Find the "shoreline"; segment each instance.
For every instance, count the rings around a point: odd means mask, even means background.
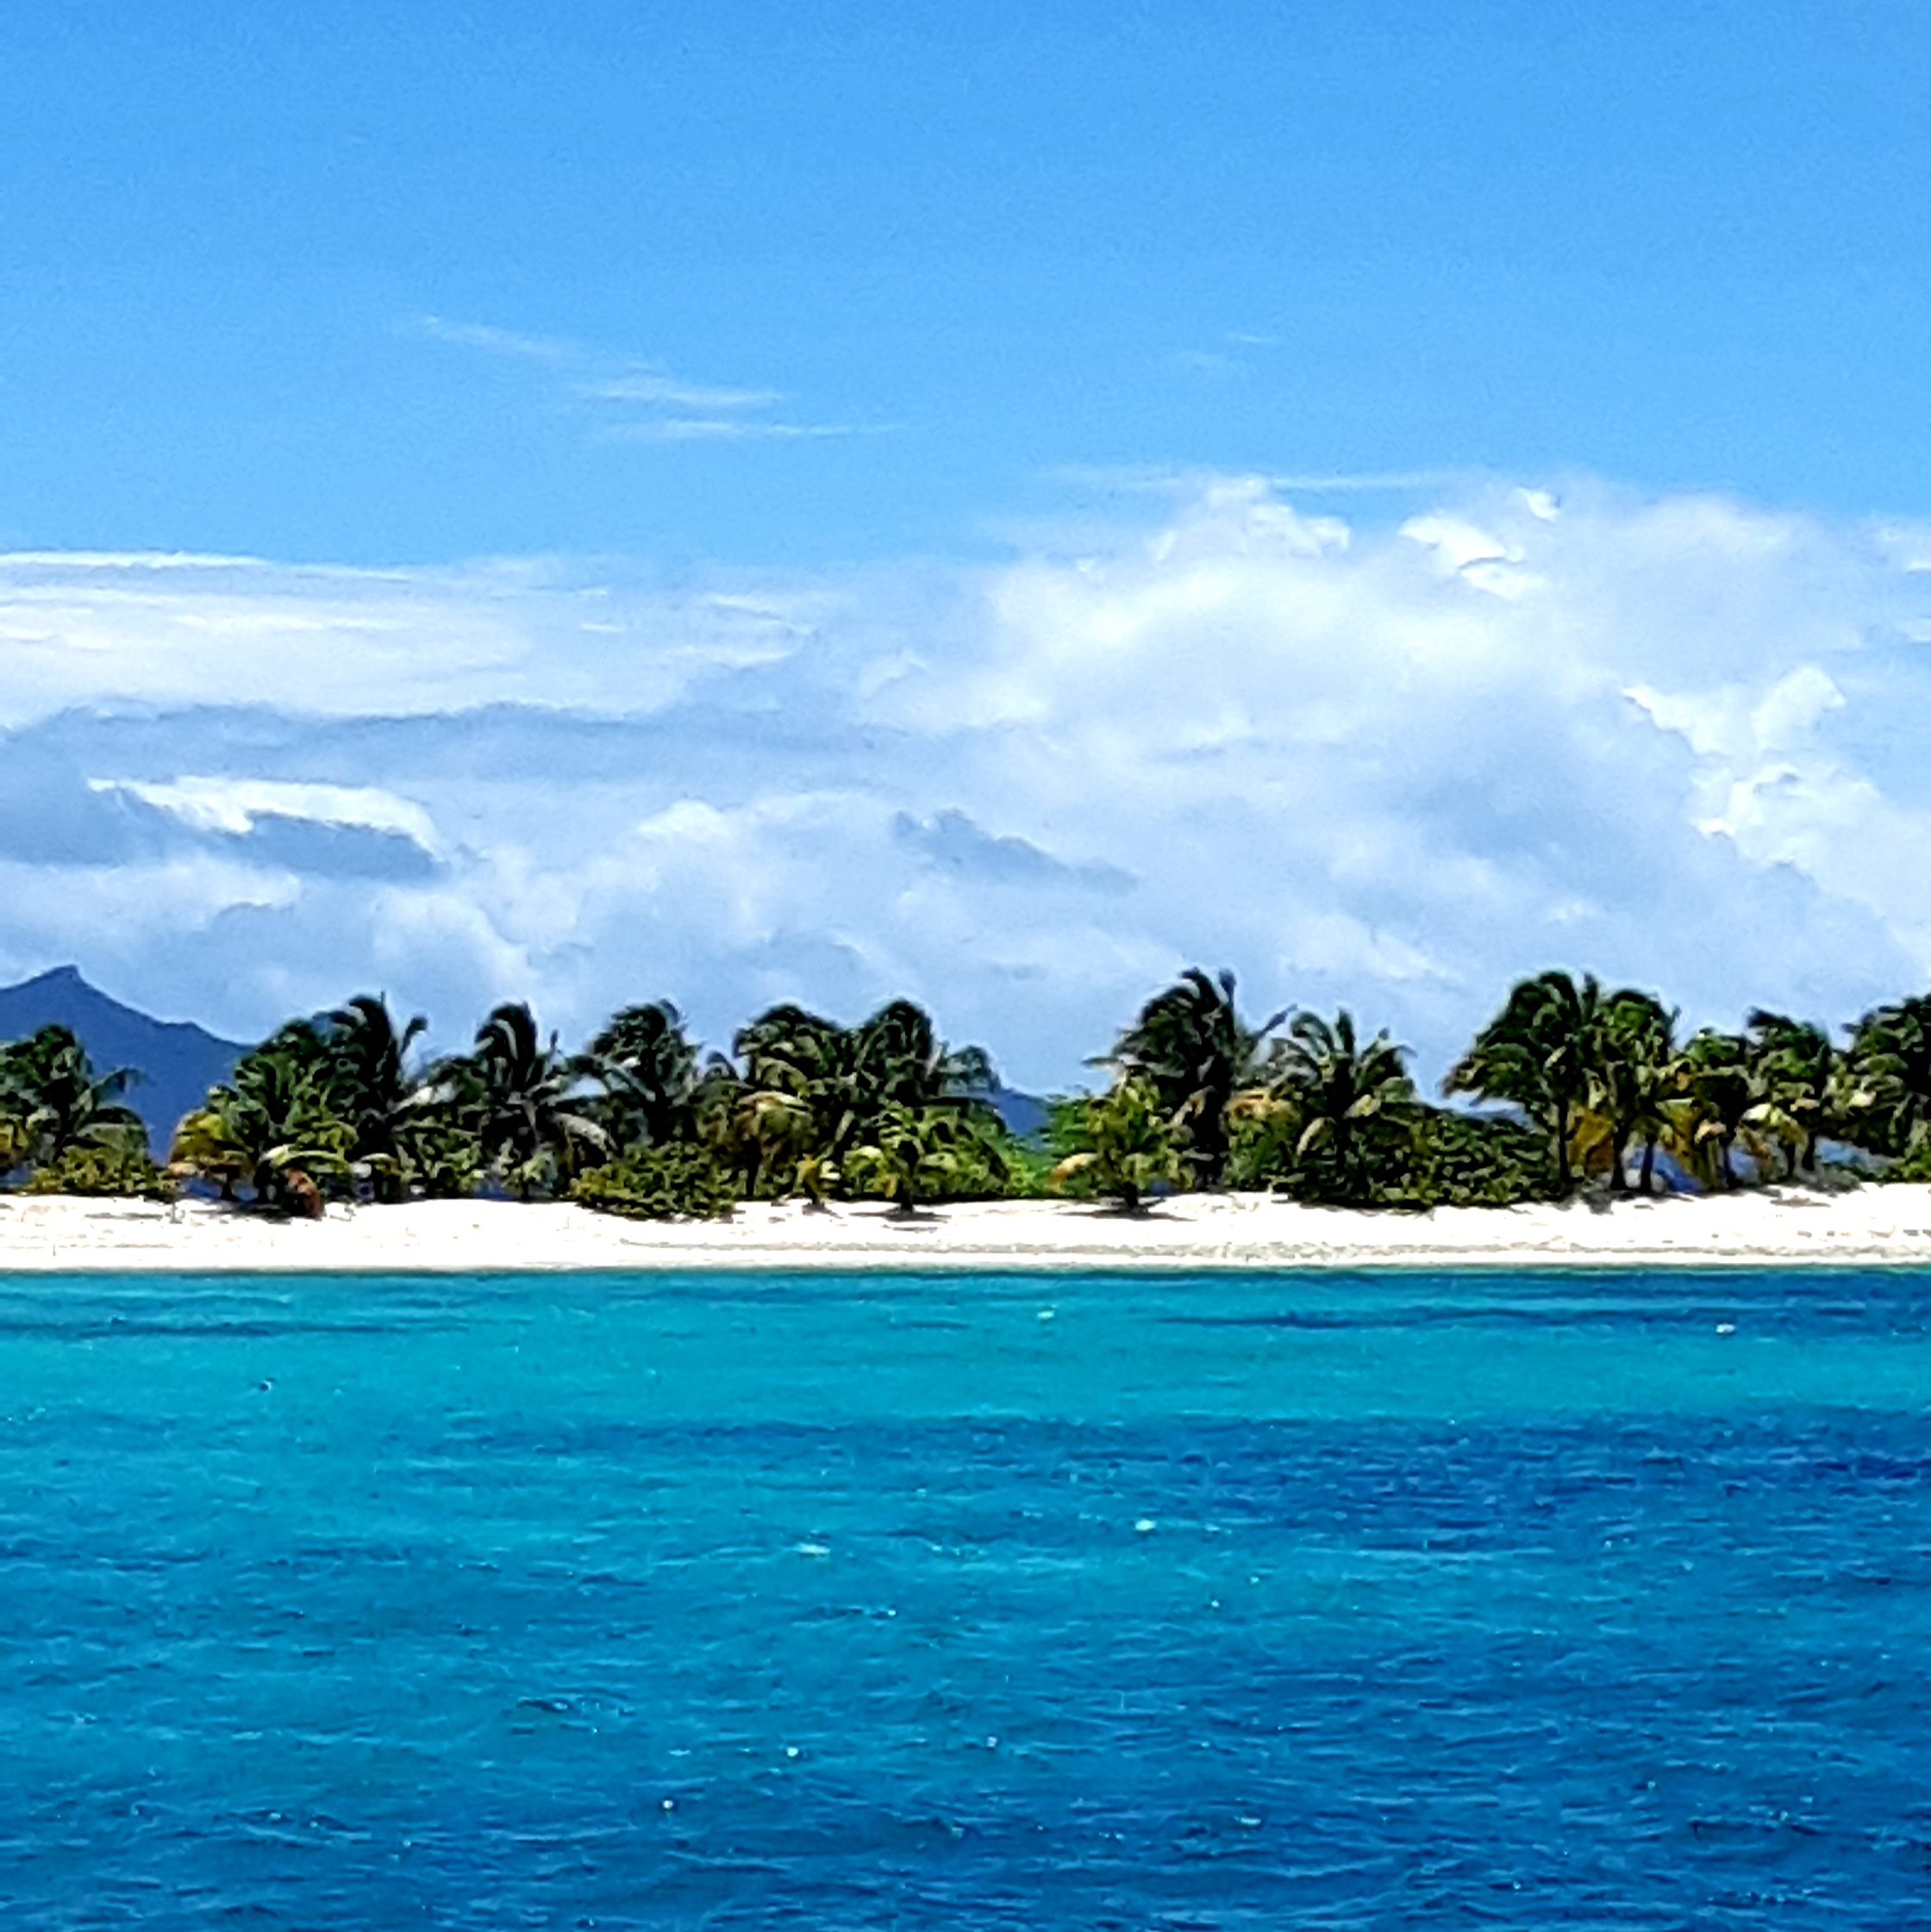
[[[1931,1266],[1931,1185],[1894,1185],[1828,1192],[1786,1186],[1730,1195],[1446,1209],[1419,1214],[1313,1207],[1257,1195],[1180,1195],[1138,1218],[1074,1202],[1017,1201],[954,1204],[909,1222],[878,1204],[843,1204],[816,1212],[797,1204],[747,1204],[726,1222],[633,1222],[569,1204],[471,1200],[331,1209],[321,1222],[278,1221],[208,1202],[160,1203],[22,1195],[0,1197],[0,1272],[354,1273],[732,1271],[928,1272],[1484,1269]]]

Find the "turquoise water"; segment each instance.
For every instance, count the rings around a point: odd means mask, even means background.
[[[886,1927],[1896,1926],[1921,1921],[1931,1880],[1931,1277],[1834,1273],[1603,1276],[0,1278],[0,1903],[9,1926]]]

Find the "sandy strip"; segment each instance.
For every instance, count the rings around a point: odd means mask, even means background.
[[[1312,1209],[1253,1195],[1185,1197],[1135,1221],[1072,1204],[1019,1202],[959,1205],[909,1222],[869,1205],[811,1213],[798,1206],[748,1205],[725,1223],[635,1224],[565,1205],[442,1201],[388,1208],[332,1209],[322,1222],[277,1222],[198,1202],[174,1205],[0,1196],[0,1270],[378,1271],[708,1268],[969,1269],[1466,1266],[1931,1264],[1931,1187],[1896,1185],[1829,1195],[1790,1188],[1726,1197],[1439,1210],[1426,1216]]]

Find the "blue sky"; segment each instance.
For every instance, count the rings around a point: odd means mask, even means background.
[[[756,564],[997,547],[1015,516],[1057,509],[1068,471],[1197,468],[1300,475],[1594,472],[1644,487],[1709,487],[1851,514],[1923,510],[1928,141],[1920,93],[1931,21],[1913,4],[1713,4],[982,5],[170,5],[25,7],[9,13],[0,534],[15,547],[176,547],[361,564],[558,551]],[[633,441],[651,410],[584,393],[628,368],[691,389],[775,394],[729,437]],[[467,349],[423,328],[423,319],[574,347],[574,363]]]
[[[1515,972],[1570,963],[1658,985],[1700,1020],[1768,997],[1838,1020],[1931,971],[1924,647],[1931,641],[1927,72],[1931,16],[1908,4],[972,6],[186,6],[12,9],[0,142],[0,973],[72,960],[121,995],[241,1035],[375,984],[459,1038],[489,1000],[520,994],[576,1032],[622,999],[672,994],[716,1041],[763,1000],[800,997],[848,1015],[906,991],[1036,1085],[1069,1080],[1141,995],[1188,960],[1237,966],[1257,1005],[1346,999],[1438,1068]]]

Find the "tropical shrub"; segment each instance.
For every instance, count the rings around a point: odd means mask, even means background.
[[[728,1172],[709,1148],[687,1141],[672,1141],[659,1145],[628,1148],[601,1166],[578,1175],[570,1185],[570,1198],[590,1209],[635,1219],[657,1220],[724,1218],[733,1213],[737,1199]]]
[[[474,1196],[484,1178],[483,1148],[472,1121],[460,1108],[444,1104],[447,1090],[432,1086],[418,1096],[416,1104],[398,1125],[397,1140],[406,1194],[432,1199],[460,1199]]]
[[[1439,1108],[1423,1108],[1415,1117],[1403,1173],[1384,1197],[1391,1204],[1423,1209],[1459,1206],[1504,1206],[1555,1197],[1558,1182],[1547,1136],[1536,1128],[1506,1116],[1468,1114]]]
[[[1921,1140],[1916,1147],[1903,1157],[1874,1162],[1868,1172],[1870,1178],[1882,1183],[1931,1184],[1931,1136]]]
[[[169,1202],[177,1197],[178,1186],[172,1178],[155,1164],[145,1147],[128,1141],[119,1145],[75,1145],[66,1147],[55,1159],[35,1168],[26,1191],[37,1195],[61,1195],[105,1197],[137,1197]]]

